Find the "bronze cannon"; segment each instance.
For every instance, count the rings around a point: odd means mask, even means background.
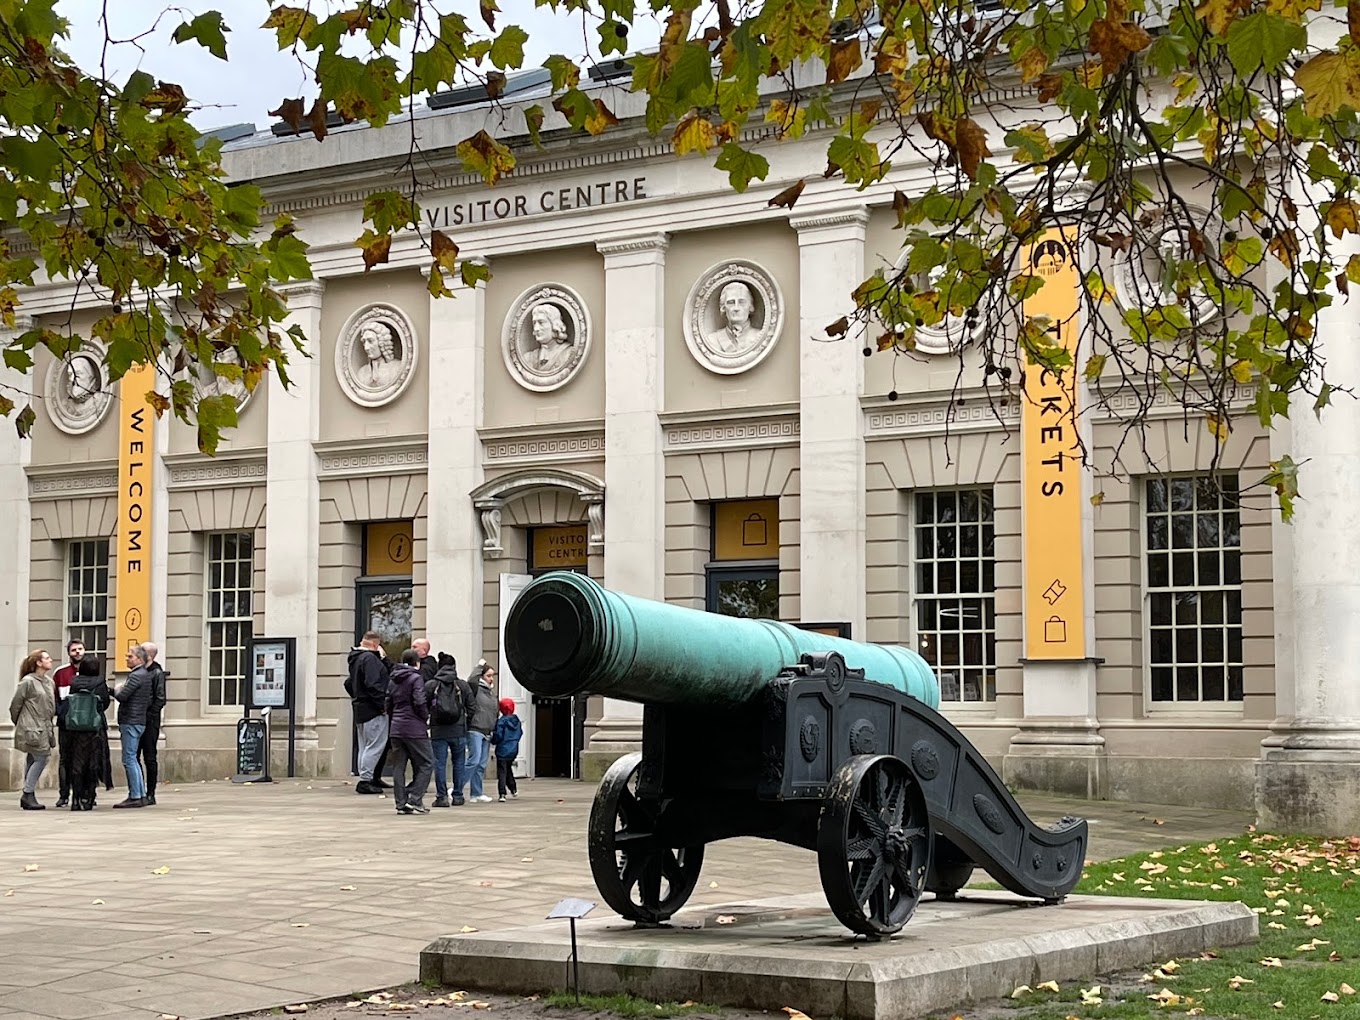
[[[742,835],[766,838],[816,851],[824,893],[836,917],[852,931],[874,937],[894,934],[909,920],[924,892],[951,899],[978,867],[1016,894],[1055,904],[1067,895],[1081,877],[1088,823],[1070,816],[1047,828],[1030,820],[977,749],[938,711],[938,679],[920,656],[905,648],[857,643],[770,621],[726,617],[611,592],[581,574],[561,572],[541,576],[523,589],[510,609],[505,628],[505,656],[518,681],[535,693],[557,696],[590,692],[643,704],[643,752],[623,756],[608,769],[595,796],[589,824],[589,859],[598,890],[612,909],[639,924],[662,924],[685,904],[699,878],[706,843]]]

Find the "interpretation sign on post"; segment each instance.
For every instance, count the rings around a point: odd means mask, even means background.
[[[1076,430],[1079,366],[1074,364],[1058,373],[1033,364],[1026,367],[1022,421],[1025,654],[1028,659],[1067,660],[1085,657],[1083,560],[1083,469]],[[1053,228],[1029,247],[1026,271],[1044,279],[1042,290],[1024,302],[1025,316],[1047,316],[1055,345],[1076,355],[1079,272],[1075,257],[1076,233]]]
[[[296,657],[296,637],[276,638],[251,638],[248,650],[249,677],[246,708],[247,718],[251,708],[267,712],[271,709],[286,710],[288,714],[288,777],[295,775],[295,714],[294,710]]]

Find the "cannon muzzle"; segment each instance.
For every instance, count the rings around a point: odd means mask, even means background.
[[[848,667],[864,669],[866,678],[903,692],[933,708],[939,705],[938,678],[918,654],[902,647],[866,644],[803,630],[784,623],[728,617],[612,592],[580,573],[557,572],[535,579],[521,591],[510,609],[505,626],[505,659],[523,687],[539,695],[558,697],[588,693],[648,704],[690,705],[741,704],[752,700],[785,668],[797,664],[805,653],[839,652]]]

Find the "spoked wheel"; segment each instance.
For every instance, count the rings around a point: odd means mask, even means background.
[[[835,774],[820,816],[817,838],[819,872],[828,903],[839,920],[854,932],[877,938],[895,933],[907,923],[920,900],[930,868],[932,842],[925,799],[908,766],[895,757],[862,755],[849,759]]]
[[[591,811],[588,834],[589,861],[596,886],[606,903],[624,918],[638,922],[656,924],[667,920],[687,902],[698,881],[703,859],[703,844],[674,848],[659,840],[656,834],[660,805],[637,796],[637,777],[642,755],[634,753],[621,757],[608,769],[597,791]]]

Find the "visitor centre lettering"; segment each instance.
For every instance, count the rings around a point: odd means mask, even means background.
[[[645,176],[628,179],[616,179],[585,184],[443,204],[426,208],[425,217],[430,229],[440,229],[515,218],[622,204],[647,199]]]

